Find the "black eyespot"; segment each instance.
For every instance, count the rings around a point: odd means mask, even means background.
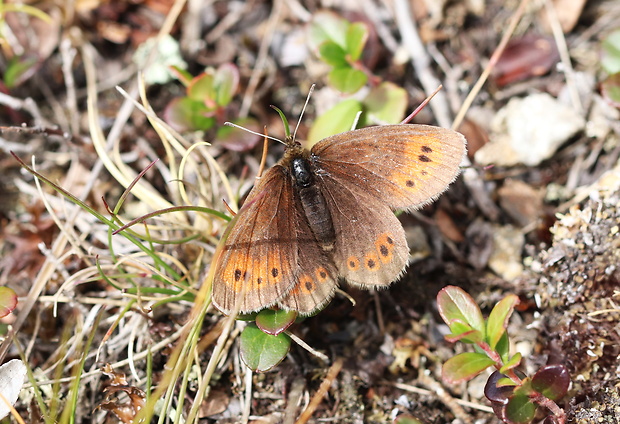
[[[424,155],[419,155],[419,160],[422,162],[430,162],[432,161],[428,156]]]
[[[276,278],[278,276],[279,272],[280,271],[276,268],[272,268],[271,273],[274,278]]]
[[[422,152],[426,153],[430,153],[434,150],[428,146],[425,145],[421,147]]]
[[[389,255],[389,251],[387,247],[385,245],[381,245],[380,248],[380,252],[382,256],[387,257]]]
[[[240,269],[236,269],[234,273],[234,277],[235,281],[239,281],[242,275],[242,271]]]

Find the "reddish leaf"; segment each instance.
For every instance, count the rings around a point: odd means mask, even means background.
[[[0,289],[0,318],[5,317],[13,311],[17,305],[17,294],[11,289],[7,287],[3,286]]]
[[[291,325],[294,323],[297,317],[297,313],[293,311],[267,309],[260,312],[259,313],[256,318],[256,324],[264,333],[276,336],[286,330]]]
[[[549,399],[553,400],[557,400],[563,397],[568,390],[570,383],[570,376],[568,371],[564,365],[556,364],[558,365],[548,365],[541,368],[532,378],[532,388]]]
[[[531,78],[531,77],[544,75],[551,70],[559,60],[559,53],[553,38],[534,35],[526,35],[520,38],[511,40],[500,57],[494,69],[493,74],[497,85],[501,86]]]

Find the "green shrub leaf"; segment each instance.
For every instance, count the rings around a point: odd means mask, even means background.
[[[289,351],[291,340],[289,336],[284,333],[275,336],[267,334],[259,329],[255,324],[248,324],[241,334],[240,339],[240,350],[241,358],[248,368],[254,371],[264,372],[269,370],[281,362]]]
[[[485,354],[473,352],[465,352],[467,353],[462,353],[446,361],[442,368],[442,377],[444,381],[450,384],[454,384],[471,379],[487,368],[496,363]]]
[[[486,326],[486,335],[487,341],[491,349],[495,349],[496,346],[505,332],[510,316],[514,310],[514,308],[519,302],[519,297],[513,294],[507,296],[495,305],[488,318]]]

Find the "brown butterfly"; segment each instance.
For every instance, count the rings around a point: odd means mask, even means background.
[[[227,230],[227,236],[216,260],[212,296],[214,305],[226,314],[233,312],[248,313],[275,306],[305,314],[311,314],[326,305],[334,294],[340,277],[355,286],[372,289],[386,287],[403,273],[408,261],[409,251],[403,227],[392,211],[396,209],[411,210],[431,202],[443,192],[459,173],[459,165],[466,152],[466,140],[461,134],[447,129],[423,125],[388,125],[354,130],[326,138],[308,150],[292,139],[288,141],[283,158],[258,179],[247,199]]]

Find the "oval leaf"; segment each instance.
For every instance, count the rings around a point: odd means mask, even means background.
[[[505,333],[509,318],[514,310],[514,308],[519,302],[519,297],[513,294],[507,296],[497,303],[491,312],[487,321],[486,330],[486,334],[489,346],[494,349],[504,333]]]
[[[334,67],[344,67],[349,65],[346,59],[346,53],[342,47],[336,43],[331,41],[327,41],[319,46],[319,55],[322,60],[328,64]]]
[[[499,386],[498,383],[506,377],[497,371],[494,371],[488,379],[484,389],[484,393],[487,398],[491,401],[502,405],[506,405],[514,392],[515,386]]]
[[[356,61],[360,59],[362,52],[368,38],[368,29],[366,25],[362,22],[355,22],[349,26],[346,35],[346,44],[347,52],[349,56],[352,61]]]
[[[344,93],[354,93],[363,87],[367,80],[367,75],[361,71],[348,66],[334,69],[328,74],[328,80],[331,86]]]
[[[341,102],[315,120],[308,134],[308,143],[311,145],[329,136],[351,130],[357,113],[362,110],[362,104],[358,101],[354,99],[349,99]]]
[[[396,124],[400,123],[404,117],[406,111],[408,100],[407,91],[393,83],[389,82],[383,82],[372,89],[368,96],[363,101],[369,116],[369,120],[373,123]]]
[[[308,41],[312,49],[318,49],[319,46],[326,41],[332,41],[343,47],[345,46],[346,34],[349,24],[348,22],[332,12],[326,11],[322,11],[315,14],[308,28]]]
[[[601,46],[602,50],[601,55],[601,66],[608,74],[612,74],[620,72],[620,30],[616,30],[611,33],[602,41]]]
[[[237,67],[231,63],[225,63],[219,67],[216,73],[214,82],[216,93],[216,103],[220,106],[225,106],[229,104],[237,90],[239,82],[239,72]]]
[[[293,311],[266,309],[259,313],[256,318],[256,325],[264,332],[271,335],[276,336],[286,330],[291,325],[294,323],[297,317],[297,313]]]
[[[510,398],[505,408],[505,416],[509,419],[512,424],[529,424],[533,419],[535,415],[537,407],[529,398],[529,397],[523,394],[516,394]]]
[[[570,383],[570,376],[566,367],[562,365],[559,364],[555,365],[548,365],[541,368],[532,378],[532,388],[549,399],[553,400],[557,400],[563,397],[568,390]]]
[[[446,324],[450,325],[451,331],[453,321],[458,321],[469,324],[472,328],[478,330],[484,335],[485,330],[485,326],[481,311],[471,296],[459,287],[452,286],[448,286],[439,291],[437,298],[437,303],[440,314]]]
[[[15,309],[17,305],[17,296],[15,292],[11,289],[3,285],[0,289],[0,318],[4,317],[11,313]]]
[[[276,336],[269,335],[260,330],[255,324],[249,324],[243,331],[240,337],[240,352],[242,361],[253,371],[264,372],[269,370],[281,362],[289,351],[291,340],[289,336],[283,333]]]
[[[518,351],[514,356],[501,367],[499,371],[502,373],[506,373],[507,371],[516,368],[521,362],[522,356]]]
[[[455,384],[459,382],[466,381],[474,377],[487,368],[496,363],[483,353],[468,352],[466,353],[462,353],[446,361],[442,368],[442,377],[444,381],[451,384]]]

